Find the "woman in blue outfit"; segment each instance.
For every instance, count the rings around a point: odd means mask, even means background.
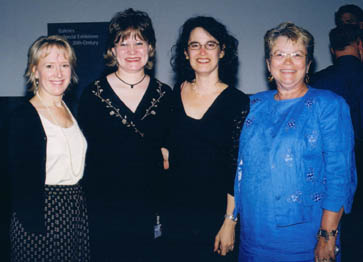
[[[271,74],[269,80],[275,80],[277,90],[263,92],[252,96],[250,113],[245,121],[240,141],[238,166],[235,186],[236,212],[240,213],[241,225],[240,261],[340,261],[340,256],[335,254],[339,245],[339,222],[343,212],[350,213],[357,181],[353,151],[354,140],[349,109],[344,99],[329,91],[313,89],[305,83],[307,73],[313,57],[313,37],[309,32],[291,23],[283,23],[267,32],[265,36],[265,56],[268,69]]]

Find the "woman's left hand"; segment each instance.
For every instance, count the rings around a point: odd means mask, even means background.
[[[330,237],[330,238],[327,242],[324,238],[320,237],[316,247],[315,250],[315,262],[328,262],[335,261],[335,246],[336,238],[334,237]]]
[[[236,222],[233,221],[227,218],[226,218],[223,224],[215,238],[214,249],[214,251],[223,256],[225,256],[228,252],[233,251],[234,247],[235,235],[235,230]]]
[[[169,168],[169,153],[168,149],[167,149],[163,147],[162,146],[161,151],[163,158],[163,166],[164,170],[168,170]]]

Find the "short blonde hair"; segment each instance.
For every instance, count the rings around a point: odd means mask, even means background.
[[[271,55],[271,51],[275,42],[278,37],[283,36],[294,42],[301,40],[306,49],[307,53],[307,63],[309,63],[313,60],[314,44],[314,39],[312,35],[306,30],[290,22],[285,22],[278,25],[278,26],[267,31],[264,37],[265,55],[265,59],[269,60]]]
[[[39,60],[49,55],[49,48],[56,47],[64,51],[69,62],[71,66],[71,80],[74,84],[78,82],[78,78],[75,72],[76,61],[76,57],[75,53],[73,49],[69,43],[64,37],[57,35],[47,36],[43,36],[37,39],[32,45],[29,50],[28,55],[28,59],[27,68],[25,74],[25,78],[27,79],[27,83],[32,85],[29,90],[35,92],[37,87],[36,86],[35,67],[39,64]]]

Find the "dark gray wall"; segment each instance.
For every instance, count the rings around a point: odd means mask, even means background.
[[[47,0],[0,0],[0,45],[1,49],[0,70],[0,96],[18,96],[24,94],[24,81],[23,76],[26,66],[27,51],[32,42],[41,35],[47,35],[47,23],[70,22],[93,22],[108,21],[118,11],[131,7],[148,12],[153,21],[157,36],[157,55],[156,76],[162,81],[172,85],[172,74],[169,63],[170,57],[170,49],[176,39],[179,27],[189,17],[195,15],[212,15],[227,25],[229,29],[240,41],[239,55],[241,64],[239,74],[240,83],[238,88],[248,93],[253,93],[267,89],[265,78],[265,68],[263,56],[263,34],[269,29],[284,21],[291,21],[308,30],[313,34],[316,40],[316,69],[322,69],[331,63],[328,47],[328,32],[334,25],[334,13],[342,4],[353,3],[363,7],[363,0],[344,1],[340,0],[201,0],[102,0],[65,0],[61,1]]]

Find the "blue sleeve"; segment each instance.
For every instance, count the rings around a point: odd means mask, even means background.
[[[321,132],[323,143],[323,155],[325,179],[325,190],[324,199],[322,203],[322,208],[330,211],[337,212],[343,207],[345,212],[349,213],[351,210],[354,194],[357,184],[357,178],[354,153],[354,134],[348,105],[342,98],[334,95],[329,97],[325,102],[321,103],[320,124]]]

